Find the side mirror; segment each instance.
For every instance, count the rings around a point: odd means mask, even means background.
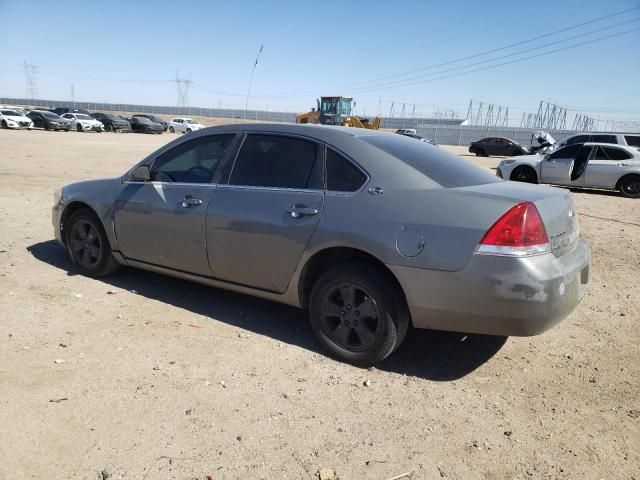
[[[135,181],[146,182],[150,181],[151,177],[150,172],[148,165],[140,165],[133,170],[130,176],[130,180]]]

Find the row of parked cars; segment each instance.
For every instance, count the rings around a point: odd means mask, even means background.
[[[496,171],[498,177],[508,180],[530,183],[539,183],[559,185],[575,188],[593,188],[617,191],[626,197],[640,198],[640,134],[622,133],[589,133],[572,135],[561,141],[546,145],[540,144],[542,148],[526,148],[506,138],[487,138],[471,144],[469,151],[478,155],[500,154],[510,156],[498,164]]]
[[[174,133],[189,133],[206,127],[190,118],[180,117],[174,118],[168,122],[154,114],[135,114],[130,117],[126,117],[110,113],[97,112],[91,113],[87,110],[62,107],[51,109],[40,108],[28,109],[12,106],[0,106],[0,124],[1,128],[21,129],[42,128],[46,130],[63,131],[75,130],[79,132],[128,132],[160,134],[167,131]]]

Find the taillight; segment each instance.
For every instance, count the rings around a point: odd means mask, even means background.
[[[536,206],[530,202],[524,202],[514,206],[503,215],[485,234],[478,246],[477,253],[486,254],[512,256],[528,256],[550,252],[550,245],[546,230]]]

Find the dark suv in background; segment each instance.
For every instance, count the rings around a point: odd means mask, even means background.
[[[58,107],[51,110],[54,113],[61,116],[62,115],[68,113],[78,113],[83,114],[90,115],[89,111],[85,109],[79,109],[67,107]]]
[[[152,122],[156,123],[160,123],[162,126],[164,131],[167,131],[168,127],[168,122],[167,122],[158,116],[157,115],[149,114],[134,114],[131,118],[141,117],[149,119]]]
[[[130,132],[132,129],[131,125],[128,121],[117,115],[99,112],[90,114],[90,116],[100,121],[104,125],[106,132],[115,132],[117,131]]]

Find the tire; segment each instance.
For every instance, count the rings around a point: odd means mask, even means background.
[[[522,165],[515,168],[512,172],[510,176],[510,181],[515,181],[527,183],[538,183],[537,173],[529,166]]]
[[[630,198],[640,198],[640,175],[629,175],[621,179],[618,185],[618,189],[623,196]]]
[[[114,133],[115,131],[115,129],[113,125],[111,124],[107,124],[106,129],[107,132]]]
[[[478,149],[475,151],[475,155],[478,156],[482,156],[482,157],[486,156],[486,155],[483,149]]]
[[[189,128],[187,128],[186,131],[186,133],[190,133],[193,131]]]
[[[71,130],[67,128],[68,129],[64,129],[65,132],[69,132]]]
[[[403,341],[409,325],[409,314],[401,292],[390,281],[387,275],[373,266],[357,263],[349,263],[337,266],[321,275],[312,288],[309,305],[309,313],[312,328],[319,342],[337,359],[362,367],[372,366],[389,356]],[[368,313],[360,313],[366,308]]]
[[[79,132],[83,132],[83,129],[81,125],[79,123],[76,128],[77,131]]]
[[[175,133],[175,130],[173,126],[172,126],[170,127],[169,128],[169,132],[171,133]]]
[[[2,122],[2,127],[3,129],[7,129],[8,127],[8,125],[6,121],[4,119]]]
[[[49,129],[51,128],[47,125],[44,125],[44,129],[47,131],[51,130]]]
[[[95,278],[106,276],[116,271],[120,266],[112,255],[111,248],[102,224],[90,209],[80,209],[71,215],[64,225],[65,241],[69,255],[76,269],[83,275]]]

